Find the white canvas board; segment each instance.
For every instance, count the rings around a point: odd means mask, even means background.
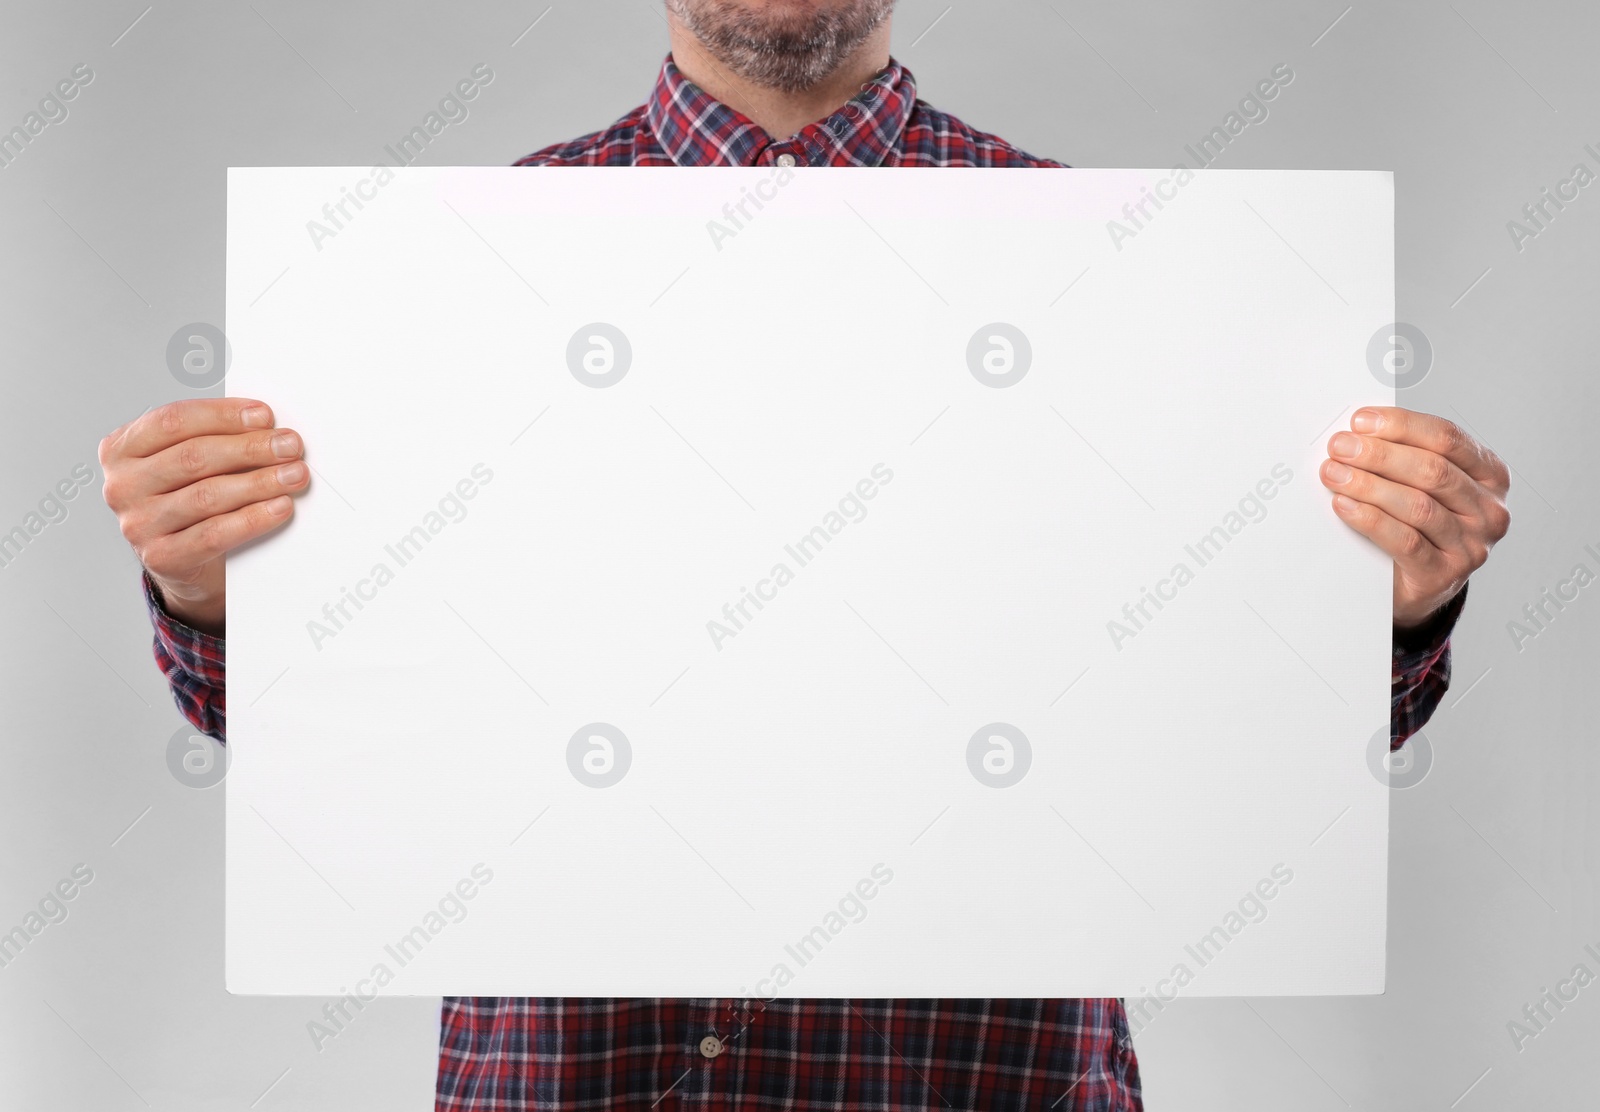
[[[1368,361],[1369,340],[1394,317],[1392,176],[1386,172],[1170,171],[362,168],[231,168],[228,179],[227,393],[266,400],[305,440],[315,478],[286,531],[229,559],[226,976],[232,992],[748,997],[1042,997],[1381,992],[1384,981],[1387,790],[1372,770],[1373,740],[1389,723],[1390,561],[1335,518],[1316,475],[1328,434],[1358,405],[1394,403]]]

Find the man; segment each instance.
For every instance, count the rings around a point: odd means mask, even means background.
[[[634,1000],[447,998],[444,1003],[437,1091],[438,1109],[668,1109],[682,1103],[717,1109],[1040,1109],[1124,1112],[1141,1108],[1139,1075],[1122,1003],[1117,1000]],[[666,0],[672,49],[648,102],[605,130],[524,158],[517,165],[815,165],[1056,167],[917,101],[912,75],[888,56],[891,0]],[[223,555],[285,524],[309,480],[299,436],[279,428],[265,403],[229,399],[180,402],[153,411],[113,432],[100,445],[106,496],[143,565],[158,659],[189,721],[220,741],[225,736]],[[1331,443],[1321,474],[1336,514],[1394,558],[1393,745],[1425,723],[1449,683],[1448,636],[1465,599],[1465,583],[1507,528],[1507,470],[1493,453],[1442,419],[1388,408],[1359,410]]]

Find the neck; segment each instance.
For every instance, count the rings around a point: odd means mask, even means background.
[[[786,139],[813,122],[826,118],[845,104],[890,63],[889,27],[886,22],[817,87],[790,93],[761,86],[739,77],[717,61],[668,11],[672,56],[681,73],[711,96],[743,114],[775,139]]]

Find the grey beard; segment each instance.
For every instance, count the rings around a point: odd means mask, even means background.
[[[789,94],[815,88],[887,21],[896,0],[860,0],[844,12],[819,12],[801,28],[777,27],[729,0],[666,0],[666,7],[718,62],[745,80]]]

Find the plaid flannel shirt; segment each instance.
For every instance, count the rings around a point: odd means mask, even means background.
[[[737,1109],[807,1112],[836,1109],[1133,1112],[1142,1108],[1139,1074],[1123,1003],[1117,999],[875,1000],[593,999],[471,997],[444,999],[436,1100],[439,1111]],[[1063,167],[1061,163],[1031,156],[919,101],[911,72],[893,62],[837,112],[780,142],[685,79],[668,57],[648,101],[606,129],[526,156],[516,165],[766,165]],[[183,714],[197,729],[225,740],[224,642],[171,619],[147,576],[144,588],[155,630],[154,652]],[[1426,722],[1449,685],[1448,637],[1465,600],[1465,590],[1425,627],[1395,638],[1392,666],[1392,744],[1396,747]]]

